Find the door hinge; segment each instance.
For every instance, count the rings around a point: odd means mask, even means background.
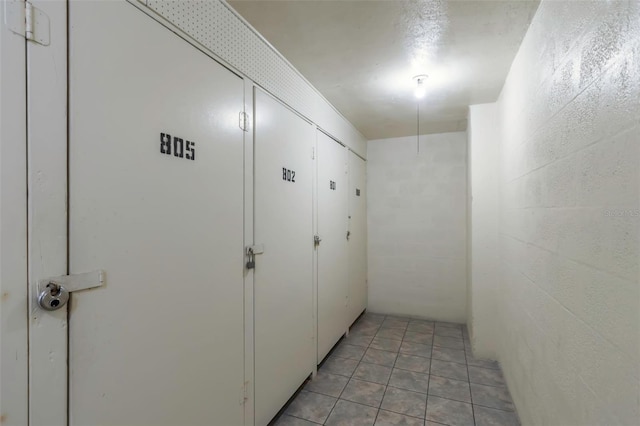
[[[249,115],[245,112],[240,112],[239,115],[239,126],[243,131],[248,132],[249,130]]]
[[[13,32],[22,36],[27,40],[46,46],[50,45],[50,21],[48,16],[41,10],[37,8],[29,1],[17,0],[4,1],[5,9],[5,25]]]
[[[315,159],[315,147],[312,147],[312,159]]]

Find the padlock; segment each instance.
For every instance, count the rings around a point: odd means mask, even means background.
[[[249,269],[254,269],[255,267],[255,254],[252,247],[248,247],[247,250],[248,261],[246,263],[246,268]]]
[[[53,311],[61,308],[68,302],[69,296],[69,292],[62,286],[52,282],[49,282],[46,286],[40,293],[38,297],[38,302],[41,308],[48,311]]]

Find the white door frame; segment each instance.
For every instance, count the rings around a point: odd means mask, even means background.
[[[342,254],[336,254],[345,262],[344,267],[343,283],[345,292],[343,300],[336,300],[335,282],[326,276],[327,271],[320,261],[332,260],[330,256],[337,256],[332,250],[338,248],[333,245],[328,249],[323,244],[316,248],[315,256],[317,265],[316,279],[317,341],[318,351],[316,355],[318,364],[327,356],[331,349],[348,330],[351,323],[348,320],[348,245],[346,239],[346,232],[348,228],[348,150],[344,144],[321,130],[317,130],[317,146],[316,167],[317,173],[315,193],[316,221],[317,232],[319,236],[329,242],[325,244],[344,244]],[[335,204],[322,205],[325,196],[332,197],[336,204],[343,203],[342,220],[343,229],[340,234],[333,233],[332,223],[334,218],[331,214],[336,212],[329,212],[328,217],[324,217],[320,214],[328,214],[327,207],[335,208]],[[321,178],[326,178],[325,172],[335,170],[335,177],[339,187],[335,195],[327,196],[327,180],[320,181]],[[342,158],[326,157],[333,148],[339,151]],[[333,313],[327,317],[328,309]],[[328,341],[332,342],[330,346],[326,346]],[[335,272],[335,268],[331,268],[331,273]]]
[[[254,120],[254,83],[244,76],[244,110],[247,115],[246,128],[244,135],[244,246],[248,247],[257,244],[254,240],[254,188],[253,184],[254,178]],[[244,426],[254,426],[255,401],[254,396],[255,387],[254,380],[254,269],[245,269],[244,276],[244,317],[245,341],[244,352],[245,368],[244,375],[245,379],[244,386]]]
[[[315,355],[312,276],[313,264],[313,209],[312,190],[314,166],[312,158],[316,127],[311,122],[267,91],[257,87],[254,93],[254,121],[259,137],[256,141],[256,149],[263,145],[260,153],[256,152],[257,159],[254,181],[258,183],[265,179],[265,187],[255,186],[255,194],[261,191],[261,195],[255,197],[256,218],[258,223],[255,227],[256,242],[265,245],[265,257],[274,256],[269,261],[259,256],[256,262],[257,280],[256,285],[256,298],[254,326],[266,331],[283,318],[280,311],[276,321],[272,308],[275,303],[284,303],[294,300],[294,305],[288,304],[286,309],[308,309],[308,318],[297,316],[300,320],[287,330],[288,340],[281,335],[272,336],[268,340],[258,329],[255,333],[256,351],[255,357],[257,366],[255,372],[256,390],[256,422],[268,422],[278,411],[274,404],[285,404],[308,375],[316,373]],[[309,244],[308,297],[300,295],[306,288],[295,287],[295,297],[286,292],[278,301],[270,300],[276,292],[292,290],[291,282],[285,280],[284,286],[267,288],[265,284],[280,283],[273,278],[283,270],[283,255],[291,253],[291,246],[283,246],[283,238],[290,238],[290,234],[274,236],[274,229],[283,230],[277,227],[273,229],[271,219],[282,225],[281,216],[276,216],[273,209],[265,208],[267,204],[277,206],[280,200],[273,199],[273,189],[268,186],[280,180],[279,175],[263,175],[268,170],[280,170],[279,166],[288,165],[298,171],[297,177],[292,170],[287,185],[306,185],[293,190],[298,195],[308,194],[308,223],[304,224],[309,240],[304,243],[296,237],[294,243],[297,254],[299,242],[303,246]],[[273,381],[275,355],[272,350],[276,341],[281,350],[278,356],[281,365],[287,365],[287,377],[281,377],[277,388],[267,384]],[[265,148],[278,139],[281,147],[289,146],[293,129],[298,129],[295,137],[298,143],[293,155],[279,151],[273,152]],[[282,154],[292,163],[278,164],[274,169],[272,162]],[[296,257],[292,274],[301,273],[300,264]],[[284,398],[285,389],[291,393]],[[282,364],[282,357],[289,358]],[[283,198],[284,202],[289,202],[290,198]],[[274,250],[274,241],[279,243]],[[258,318],[259,314],[264,314],[264,318]],[[303,226],[299,222],[292,225]],[[269,195],[269,202],[264,200]],[[257,326],[258,319],[262,322]],[[286,213],[291,214],[291,208]],[[291,262],[290,256],[286,262]]]
[[[361,241],[361,246],[356,246],[353,239],[349,240],[347,249],[349,261],[349,302],[348,309],[350,325],[360,316],[367,306],[366,293],[367,295],[367,247],[366,198],[367,194],[366,181],[366,160],[355,152],[349,149],[347,158],[348,162],[348,183],[349,187],[348,204],[348,229],[350,233]],[[365,214],[360,225],[364,227],[364,231],[361,236],[356,228],[354,230],[354,217],[355,189],[360,189],[364,204]],[[357,263],[352,255],[352,250],[359,250],[364,253],[363,275],[354,275],[353,273]],[[353,288],[358,285],[353,283],[365,284],[363,288],[365,295],[364,300],[353,297]],[[363,161],[364,175],[359,176],[352,168],[352,159]],[[356,183],[361,177],[360,188],[357,188]],[[363,306],[360,302],[364,302]]]
[[[0,101],[0,423],[13,426],[26,425],[28,421],[28,365],[27,361],[28,341],[27,280],[27,170],[26,157],[27,151],[26,134],[26,71],[25,38],[12,32],[4,22],[9,4],[3,1],[0,5]]]
[[[37,306],[37,284],[39,280],[67,274],[68,270],[67,241],[67,134],[67,2],[63,0],[53,1],[35,0],[31,3],[50,19],[50,44],[45,46],[32,42],[27,42],[27,51],[28,195],[29,325],[29,426],[67,426],[67,306],[52,312],[45,312]]]

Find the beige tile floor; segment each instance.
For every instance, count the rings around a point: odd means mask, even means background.
[[[463,426],[512,426],[520,424],[499,366],[496,362],[476,359],[471,354],[467,331],[463,325],[370,314],[365,314],[352,327],[348,336],[337,345],[321,366],[316,379],[308,381],[279,418],[272,423],[276,426],[340,425],[348,426],[387,425],[435,426],[440,425]]]

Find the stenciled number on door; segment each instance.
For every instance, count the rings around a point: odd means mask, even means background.
[[[174,137],[167,133],[160,133],[160,153],[168,155],[172,155],[179,158],[184,158],[188,160],[195,160],[195,142],[189,141],[179,137],[174,136]]]
[[[282,168],[282,179],[285,181],[295,183],[295,177],[296,171],[285,168]]]

